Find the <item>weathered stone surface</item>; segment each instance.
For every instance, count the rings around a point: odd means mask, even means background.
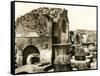
[[[83,49],[82,48],[81,44],[77,44],[75,51],[75,60],[77,60],[82,61],[86,59],[85,57],[85,53]]]
[[[90,59],[87,59],[83,61],[78,61],[74,59],[71,59],[71,65],[73,68],[77,68],[79,70],[84,70],[89,69],[90,65]]]
[[[55,72],[60,71],[60,72],[63,71],[71,71],[72,69],[71,64],[55,64],[54,66],[54,70]]]
[[[68,38],[70,38],[70,42],[73,44],[75,44],[75,32],[73,31],[68,32],[70,33],[70,37]]]
[[[55,51],[55,55],[54,66],[54,71],[67,71],[72,69],[70,63],[71,58],[71,54],[68,54],[68,53],[70,46],[71,45],[64,45],[58,44],[60,45],[53,45],[53,49],[55,49],[52,51]]]
[[[16,72],[22,72],[26,70],[29,73],[43,72],[43,68],[41,71],[41,69],[42,65],[51,64],[51,60],[53,64],[54,63],[53,60],[52,49],[52,44],[57,44],[60,46],[56,48],[53,45],[53,49],[56,49],[54,50],[53,50],[55,53],[54,58],[55,64],[56,62],[57,63],[57,67],[55,68],[59,67],[59,63],[60,65],[60,67],[63,67],[58,69],[62,72],[64,67],[66,71],[66,67],[69,67],[70,63],[70,58],[72,57],[68,54],[67,56],[67,52],[69,49],[69,44],[67,46],[67,43],[69,43],[69,27],[69,23],[67,15],[67,10],[59,8],[48,8],[44,7],[42,8],[38,8],[33,10],[18,18],[17,19],[15,23],[16,29],[15,27],[16,36],[16,40],[15,38],[17,48],[21,50],[24,56],[22,58],[23,64],[25,61],[25,66],[20,67],[22,68],[18,68],[17,67]],[[30,48],[26,50],[25,55],[24,52],[26,48],[26,47],[31,46],[29,45],[34,46],[38,49],[38,57],[35,56],[35,58],[34,57],[34,52],[31,52],[37,49],[30,49]],[[41,67],[36,66],[32,66],[32,61],[37,60],[38,58],[39,60],[38,64],[39,63],[41,63],[42,64]],[[48,48],[45,47],[46,43],[48,46]],[[35,37],[37,38],[32,38]],[[31,59],[33,58],[35,59],[32,59],[34,60]],[[51,40],[52,38],[52,42]],[[28,52],[28,56],[27,54]],[[30,67],[29,65],[30,63]],[[27,68],[29,69],[26,69]]]
[[[17,51],[15,55],[16,60],[15,58],[16,67],[21,67],[22,65],[22,59],[23,55],[22,57],[22,51],[17,49]]]
[[[40,56],[39,55],[40,61],[43,65],[44,64],[51,63],[52,53],[52,46],[51,41],[52,43],[51,38],[47,37],[49,38],[20,38],[22,37],[14,39],[16,40],[17,53],[16,56],[17,61],[17,65],[21,64],[19,63],[23,64],[22,61],[23,63],[23,58],[25,58],[25,63],[28,63],[26,62],[28,55],[33,54],[35,53],[35,49],[34,48],[30,48],[25,51],[27,51],[25,55],[24,56],[25,48],[32,46],[36,47],[38,49]],[[22,54],[21,56],[19,52],[20,52],[20,50]],[[20,63],[19,61],[20,59]],[[46,46],[47,45],[49,46]],[[29,52],[30,51],[32,52]]]
[[[68,55],[70,46],[69,41],[69,23],[67,15],[67,10],[62,10],[58,15],[58,17],[53,19],[54,20],[52,24],[52,40],[53,48],[52,46],[54,53],[54,71],[64,71],[69,70],[68,67],[70,67],[70,62],[71,56],[69,53]]]
[[[60,65],[65,64],[70,64],[71,55],[67,55],[69,54],[62,56],[64,55],[58,55],[55,60],[54,64],[62,64]]]
[[[68,50],[67,54],[71,54],[72,56],[75,55],[75,47],[77,46],[72,44],[70,47],[69,52]]]
[[[17,34],[26,34],[24,35],[30,34],[30,32],[37,34],[35,35],[40,37],[43,36],[50,36],[51,38],[51,34],[52,35],[50,30],[52,30],[52,23],[55,22],[53,23],[58,23],[59,26],[61,26],[63,27],[58,30],[63,29],[65,29],[65,30],[62,31],[66,32],[66,29],[67,28],[66,25],[68,25],[67,10],[59,8],[49,8],[45,7],[41,8],[42,7],[35,9],[18,18],[17,19],[15,23],[16,29],[15,27],[16,33]],[[58,32],[57,30],[56,34]]]
[[[67,54],[69,50],[70,46],[70,44],[66,45],[60,44],[55,45],[57,44],[53,45],[53,50],[55,53],[55,59],[54,64],[67,64],[68,63],[69,65],[71,56],[70,54]]]

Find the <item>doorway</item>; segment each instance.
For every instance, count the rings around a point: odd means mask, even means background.
[[[38,48],[33,45],[30,45],[26,47],[25,48],[23,52],[23,65],[26,65],[27,63],[27,58],[30,62],[28,63],[33,64],[40,62],[40,54]]]

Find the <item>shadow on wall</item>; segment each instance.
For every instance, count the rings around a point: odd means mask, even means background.
[[[27,58],[29,58],[29,54],[30,55],[30,59],[28,59],[30,62],[30,63],[34,63],[32,62],[36,63],[40,61],[40,59],[39,55],[40,55],[38,48],[33,45],[30,45],[26,47],[23,52],[23,65],[27,64]],[[31,57],[31,55],[32,55],[32,56]]]

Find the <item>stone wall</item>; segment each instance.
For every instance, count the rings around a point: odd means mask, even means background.
[[[24,50],[26,47],[32,45],[35,46],[39,50],[39,53],[40,53],[40,63],[46,64],[45,63],[51,63],[51,56],[52,56],[52,41],[51,38],[17,38],[15,39],[16,40],[16,48],[17,48],[17,52],[16,55],[18,55],[18,53],[20,53],[19,51],[21,51],[22,54],[22,56],[20,56],[21,59],[23,59],[23,53],[25,50]],[[17,57],[18,57],[18,56]],[[22,58],[21,57],[22,57]]]
[[[29,13],[27,13],[25,15],[21,16],[21,17],[17,18],[16,22],[15,22],[15,26],[17,27],[15,28],[15,36],[16,36],[16,39],[15,40],[16,40],[16,49],[19,50],[22,53],[22,55],[21,54],[19,58],[22,58],[23,59],[23,53],[24,53],[24,50],[26,47],[32,45],[35,46],[39,50],[39,53],[40,53],[40,63],[45,64],[45,63],[51,63],[52,62],[52,65],[53,63],[57,63],[57,64],[62,63],[60,65],[63,66],[63,65],[66,66],[65,68],[65,71],[67,66],[69,66],[70,63],[70,55],[66,53],[69,51],[69,21],[68,21],[68,16],[67,15],[68,14],[68,11],[64,9],[61,9],[61,8],[47,8],[47,7],[43,7],[43,8],[40,7],[40,8],[35,9],[29,12]],[[56,45],[56,46],[52,46],[52,45]],[[61,69],[60,68],[58,70],[60,70],[61,71]],[[58,55],[55,54],[57,53]],[[17,55],[17,57],[19,56]],[[67,66],[66,66],[67,63]],[[64,68],[64,67],[61,67]],[[49,47],[47,48],[47,47]],[[52,49],[52,48],[54,48]],[[66,61],[68,61],[66,62]],[[33,55],[33,54],[32,54]],[[30,56],[31,56],[31,55]],[[18,59],[17,59],[18,60]],[[20,59],[21,60],[21,59]],[[57,67],[56,67],[57,68]],[[63,70],[62,70],[63,71]]]

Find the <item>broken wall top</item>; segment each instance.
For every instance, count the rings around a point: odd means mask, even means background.
[[[15,28],[16,34],[28,34],[30,32],[36,33],[38,36],[44,36],[48,33],[47,28],[48,27],[47,24],[50,20],[52,22],[56,21],[54,20],[58,18],[59,20],[62,16],[65,20],[66,18],[67,23],[68,21],[69,23],[67,15],[67,10],[59,8],[52,8],[42,7],[44,8],[41,7],[36,9],[35,9],[31,11],[28,13],[27,13],[24,15],[20,17],[19,16],[15,22],[15,26],[17,26]],[[59,21],[56,20],[58,23]]]

